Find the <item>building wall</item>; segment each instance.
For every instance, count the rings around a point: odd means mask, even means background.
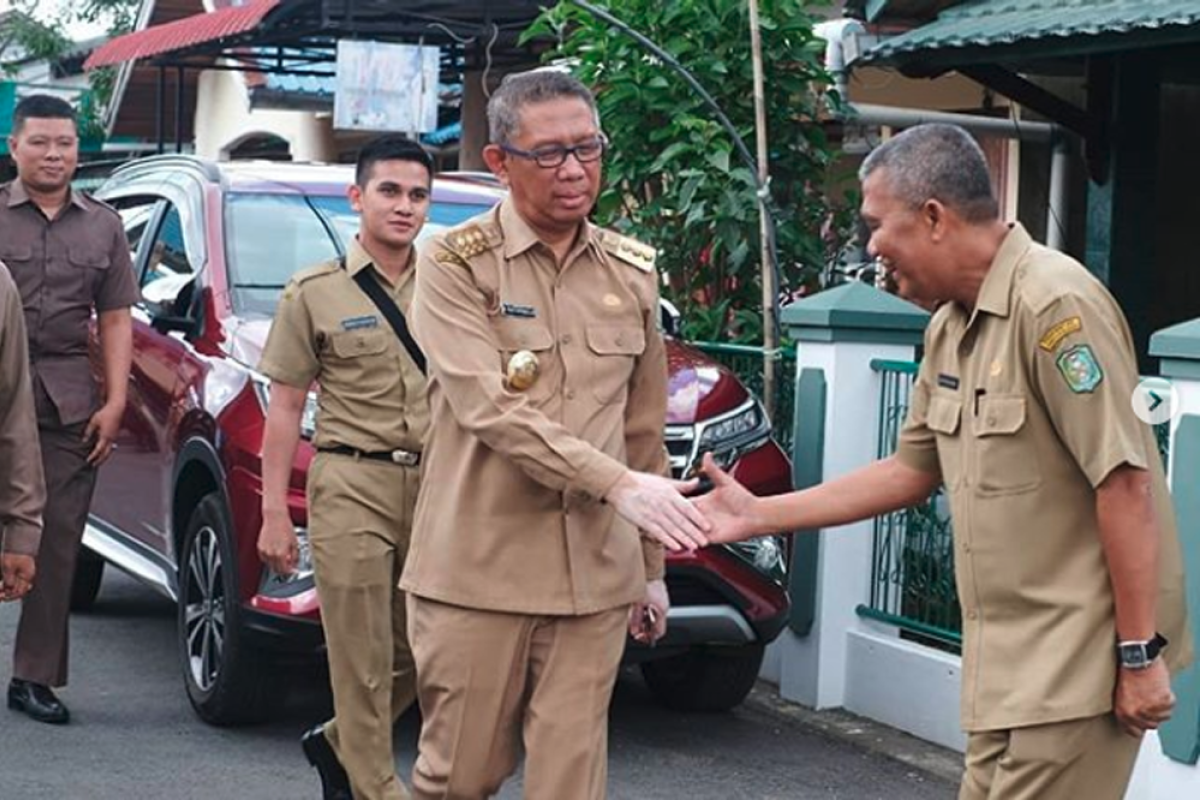
[[[204,158],[226,159],[230,150],[246,138],[258,134],[271,134],[288,141],[292,159],[296,161],[332,162],[337,160],[338,152],[329,117],[301,111],[250,110],[248,94],[244,78],[240,73],[221,71],[205,71],[200,76],[197,87],[195,137],[195,152]]]

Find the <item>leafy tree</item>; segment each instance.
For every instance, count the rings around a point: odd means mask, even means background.
[[[565,1],[543,15],[526,34],[555,40],[546,60],[562,61],[596,91],[603,126],[613,145],[606,162],[607,185],[597,205],[597,222],[619,228],[659,248],[659,264],[669,277],[668,293],[684,309],[685,333],[689,338],[760,342],[762,330],[758,208],[753,171],[738,157],[731,139],[699,96],[674,72],[621,31]],[[836,155],[820,122],[823,90],[832,84],[823,64],[824,42],[813,35],[813,19],[804,0],[764,0],[760,3],[772,202],[775,207],[782,293],[792,294],[815,288],[820,271],[838,245],[848,214],[829,203],[826,190]],[[716,100],[753,152],[754,134],[753,74],[747,3],[718,0],[596,0],[618,18],[662,47],[690,71]]]
[[[12,15],[7,29],[12,41],[20,46],[29,57],[56,60],[68,52],[73,43],[68,30],[75,24],[104,24],[109,36],[117,36],[133,30],[141,0],[70,0],[51,7],[38,0],[14,0],[13,7],[22,13]],[[80,130],[83,137],[103,137],[100,115],[111,98],[115,80],[115,68],[105,67],[88,73],[93,96],[85,98],[80,109]]]

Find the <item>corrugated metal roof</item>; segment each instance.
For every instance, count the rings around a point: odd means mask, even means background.
[[[281,0],[251,0],[244,5],[222,8],[211,12],[194,15],[120,36],[110,41],[93,52],[84,65],[85,70],[132,61],[179,50],[252,30],[260,24],[265,16],[279,4]]]
[[[1167,29],[1179,30],[1194,27],[1200,41],[1200,0],[970,0],[942,11],[934,21],[901,35],[884,40],[861,57],[861,63],[877,63],[920,52],[1026,44],[1044,41],[1048,44],[1090,37]]]

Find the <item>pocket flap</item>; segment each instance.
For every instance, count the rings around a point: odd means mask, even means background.
[[[958,430],[961,414],[961,400],[934,394],[930,399],[926,419],[927,426],[935,432],[948,435],[954,434]]]
[[[6,246],[0,254],[0,260],[7,261],[25,261],[30,260],[33,256],[32,246],[10,245]]]
[[[587,338],[590,349],[598,355],[639,355],[645,351],[645,336],[643,328],[628,326],[616,326],[590,325],[587,329]]]
[[[96,252],[90,249],[74,248],[68,252],[68,258],[71,263],[76,266],[97,269],[107,269],[110,265],[110,260],[107,253]]]
[[[980,399],[979,416],[976,422],[977,436],[1002,435],[1014,434],[1023,427],[1026,415],[1025,397],[1019,396],[1005,396],[991,397],[985,396]]]
[[[529,350],[535,352],[548,350],[554,345],[554,339],[549,329],[541,325],[526,319],[509,319],[505,318],[497,328],[497,336],[502,350],[509,351]]]
[[[385,352],[388,344],[387,337],[396,335],[389,329],[385,330],[350,331],[335,333],[330,337],[331,347],[333,351],[338,357],[351,358],[358,356],[378,354]]]

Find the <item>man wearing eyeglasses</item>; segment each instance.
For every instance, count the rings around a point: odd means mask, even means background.
[[[561,71],[537,71],[508,77],[492,97],[488,107],[491,141],[483,157],[511,193],[497,208],[439,236],[420,252],[412,317],[415,332],[428,357],[431,425],[410,553],[401,584],[409,594],[409,631],[416,663],[423,724],[413,779],[413,797],[474,799],[492,796],[515,769],[522,743],[525,751],[524,796],[530,800],[598,800],[605,796],[608,707],[627,631],[646,642],[664,634],[668,602],[663,576],[663,546],[691,549],[704,544],[707,524],[679,494],[690,486],[669,480],[662,437],[666,404],[666,354],[657,326],[657,276],[652,248],[589,224],[587,219],[599,192],[605,143],[591,92]]]

